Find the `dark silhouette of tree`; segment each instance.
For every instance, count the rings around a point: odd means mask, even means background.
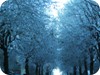
[[[50,66],[49,64],[46,68],[46,74],[44,75],[50,75]]]
[[[40,68],[38,64],[36,64],[36,75],[40,75]]]
[[[26,75],[29,75],[29,66],[28,62],[29,64],[29,59],[26,59],[25,63],[26,65],[25,64]]]
[[[75,65],[73,68],[73,75],[77,75],[77,69]]]
[[[82,75],[82,67],[80,62],[79,65],[79,75]]]
[[[94,46],[93,48],[89,48],[90,61],[90,74],[92,75],[94,70],[94,53],[93,55],[94,48],[93,50]]]
[[[84,70],[85,68],[84,73],[86,75],[88,75],[88,70],[87,66],[88,68],[86,58],[84,58]]]
[[[4,64],[3,62],[4,67],[4,71],[7,75],[9,71],[9,60],[8,62],[9,56],[8,57],[9,52],[8,54],[8,48],[10,44],[15,38],[12,39],[11,37],[12,35],[12,29],[10,29],[9,25],[8,27],[9,23],[6,23],[6,20],[4,21],[0,24],[1,31],[0,29],[0,35],[1,33],[0,38],[0,47],[2,51],[3,49],[4,55]],[[9,21],[8,20],[8,22],[9,22]]]

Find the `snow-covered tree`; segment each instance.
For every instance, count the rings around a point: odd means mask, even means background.
[[[74,0],[76,1],[72,0],[74,1],[69,2],[69,4],[67,4],[64,10],[64,13],[66,14],[60,14],[61,18],[61,22],[63,26],[62,35],[61,33],[62,37],[60,43],[62,45],[61,56],[62,56],[61,59],[63,64],[65,68],[68,68],[69,70],[68,66],[70,67],[74,67],[79,65],[80,63],[83,64],[84,64],[84,63],[82,62],[86,62],[84,68],[85,66],[86,71],[84,72],[87,72],[89,66],[87,66],[88,64],[90,64],[91,68],[90,69],[92,75],[93,71],[93,65],[95,61],[94,60],[98,58],[94,58],[96,57],[94,56],[99,57],[95,55],[100,52],[96,52],[98,51],[94,49],[94,46],[98,45],[98,41],[94,38],[94,36],[96,37],[98,36],[94,34],[96,33],[100,34],[99,33],[97,29],[98,27],[99,29],[99,22],[98,20],[100,19],[99,16],[99,7],[96,3],[91,0],[92,1],[88,0]],[[88,67],[87,68],[87,70],[86,68],[86,66]],[[91,52],[88,51],[90,50]],[[65,66],[66,64],[66,67]]]

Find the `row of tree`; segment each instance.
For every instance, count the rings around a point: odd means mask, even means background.
[[[67,74],[72,75],[86,75],[90,74],[91,75],[96,71],[97,71],[95,67],[95,62],[97,66],[99,62],[100,64],[100,32],[99,28],[100,14],[100,9],[98,5],[94,2],[91,0],[76,0],[70,1],[67,5],[66,3],[63,13],[65,14],[59,14],[59,22],[55,21],[51,21],[50,16],[47,15],[45,11],[45,7],[47,7],[47,2],[49,5],[49,1],[45,0],[41,1],[33,0],[8,0],[1,6],[0,11],[0,48],[3,52],[3,69],[5,73],[10,74],[10,72],[17,69],[21,71],[21,75],[25,74],[28,75],[34,75],[30,72],[35,72],[33,73],[37,75],[51,75],[52,69],[60,64],[60,68]],[[55,38],[55,27],[53,28],[45,27],[49,25],[48,23],[52,24],[56,24],[58,23],[62,24],[62,31],[59,33],[61,34],[59,38]],[[58,46],[60,46],[61,50],[57,53]],[[32,67],[34,71],[31,71]],[[16,67],[19,66],[21,67]]]
[[[71,75],[91,75],[96,72],[99,68],[100,54],[99,55],[100,51],[100,28],[100,10],[99,5],[95,2],[91,0],[71,0],[66,6],[66,8],[64,8],[64,13],[66,14],[60,14],[61,22],[64,28],[62,30],[60,41],[61,46],[62,48],[60,58],[62,62],[62,70],[66,73],[68,72],[68,74]],[[98,65],[98,67],[95,66]],[[69,73],[73,73],[71,74],[69,74]]]
[[[47,19],[48,17],[42,12],[45,10],[41,10],[40,12],[40,8],[42,8],[43,5],[41,3],[41,7],[36,8],[33,8],[39,5],[38,3],[31,3],[29,2],[33,0],[27,1],[23,1],[23,2],[20,0],[21,1],[13,0],[9,0],[4,3],[3,4],[0,9],[1,10],[0,13],[1,14],[0,18],[0,49],[3,50],[3,61],[4,61],[3,63],[4,69],[3,69],[6,74],[10,74],[10,71],[11,73],[13,69],[16,69],[16,66],[14,65],[20,66],[21,74],[22,75],[24,74],[29,75],[30,69],[29,65],[31,64],[33,65],[30,65],[35,67],[35,74],[38,75],[43,75],[43,69],[46,63],[53,63],[53,66],[51,66],[52,69],[55,63],[56,53],[55,51],[56,47],[56,40],[52,31],[52,30],[50,31],[46,30],[45,25],[48,23],[44,22],[46,17]],[[45,74],[48,75],[49,75],[49,66],[46,66],[45,69],[46,69]],[[15,61],[16,63],[12,62]],[[28,2],[29,4],[26,3]],[[15,66],[12,66],[13,65]]]

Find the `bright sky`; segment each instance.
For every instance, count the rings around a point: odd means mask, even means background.
[[[49,6],[49,10],[50,9],[48,13],[54,17],[56,17],[54,18],[58,17],[58,12],[62,9],[64,8],[64,4],[68,3],[69,0],[53,0],[51,1],[55,3],[53,3]],[[47,10],[48,12],[48,9]]]
[[[60,19],[59,19],[59,12],[60,14],[63,14],[63,9],[64,9],[66,3],[67,4],[69,2],[69,0],[51,0],[51,3],[48,4],[47,7],[45,8],[45,12],[48,16],[50,16],[49,20],[52,22],[48,23],[48,25],[46,26],[47,29],[51,29],[52,28],[53,29],[54,28],[55,29],[55,33],[56,35],[55,36],[57,38],[61,37],[59,36],[61,31],[61,26],[63,25],[60,23]],[[55,21],[55,22],[54,21]],[[54,23],[54,24],[53,24]]]

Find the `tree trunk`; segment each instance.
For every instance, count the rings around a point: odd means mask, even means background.
[[[36,64],[36,75],[38,75],[38,66]]]
[[[40,69],[40,75],[43,75],[43,66],[41,66]]]
[[[39,75],[41,75],[41,70],[39,65],[38,73],[39,71]]]
[[[72,75],[76,75],[76,66],[73,67],[73,72],[74,74]]]
[[[25,66],[26,75],[29,75],[29,67],[28,62],[29,64],[29,59],[27,58],[26,57]]]
[[[46,74],[44,75],[50,75],[49,72],[49,67],[47,67],[46,72]]]
[[[90,75],[94,74],[93,73],[93,65],[94,67],[93,55],[91,53],[90,58]]]
[[[22,63],[21,68],[21,75],[23,75],[27,72],[25,72],[25,67]]]
[[[40,65],[36,64],[36,75],[39,75],[39,66]]]
[[[8,60],[8,55],[7,48],[2,49],[4,50],[4,65],[3,63],[4,67],[4,71],[7,75],[9,73],[9,69]]]
[[[97,52],[99,61],[100,63],[100,42],[98,42],[98,47]]]
[[[84,64],[85,72],[84,70],[85,74],[86,75],[88,75],[87,63],[85,58],[84,60]]]
[[[46,75],[49,75],[49,72],[46,72]]]
[[[82,68],[80,64],[79,67],[79,75],[82,75]]]

